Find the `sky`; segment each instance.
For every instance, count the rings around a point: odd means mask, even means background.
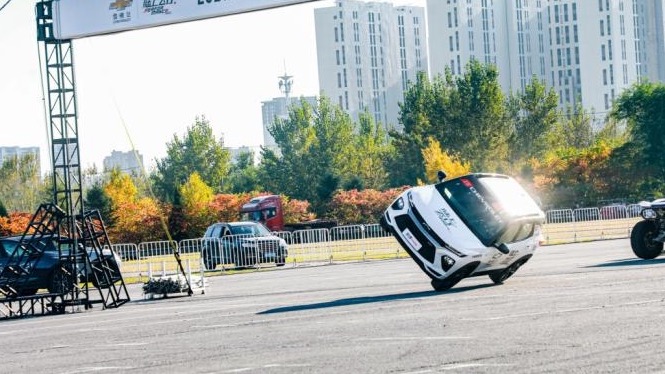
[[[158,159],[165,158],[167,145],[176,136],[183,137],[198,117],[206,117],[217,138],[223,138],[227,147],[247,146],[256,148],[263,144],[261,102],[284,96],[278,89],[278,77],[286,73],[294,77],[291,96],[319,96],[314,17],[314,8],[334,6],[333,0],[322,0],[309,3],[191,22],[73,40],[74,72],[77,92],[78,128],[81,163],[84,170],[95,165],[101,171],[103,159],[115,151],[127,152],[136,149],[143,157],[146,168],[150,170]],[[51,170],[48,128],[41,79],[40,46],[36,40],[35,0],[12,0],[0,13],[0,146],[41,147],[42,171]],[[425,6],[425,0],[393,0],[394,5]]]

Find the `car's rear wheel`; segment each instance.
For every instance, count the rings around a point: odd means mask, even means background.
[[[50,293],[61,294],[65,294],[70,292],[74,287],[74,281],[75,277],[68,271],[61,266],[58,266],[52,271],[47,288]]]
[[[502,284],[506,280],[512,276],[522,265],[528,261],[531,255],[522,258],[516,261],[512,264],[506,268],[501,270],[495,271],[489,274],[489,278],[496,284]]]
[[[631,232],[631,248],[636,256],[643,259],[654,259],[662,253],[663,249],[663,243],[653,240],[657,237],[659,229],[658,225],[655,221],[647,220],[643,220],[636,223]]]
[[[453,287],[463,279],[470,275],[476,268],[479,264],[479,262],[474,262],[466,265],[462,267],[449,276],[445,279],[441,280],[434,278],[432,279],[431,284],[435,291],[441,292],[446,291]]]

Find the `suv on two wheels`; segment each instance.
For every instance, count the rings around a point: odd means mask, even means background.
[[[258,265],[262,263],[274,262],[278,266],[284,266],[288,253],[288,248],[285,240],[275,235],[262,224],[258,222],[244,221],[240,222],[219,222],[208,227],[203,237],[202,254],[204,265],[207,270],[214,270],[218,264],[233,264],[240,268]]]
[[[440,183],[411,188],[403,192],[386,210],[381,219],[382,226],[394,235],[401,245],[426,274],[431,278],[432,287],[438,291],[447,290],[468,276],[488,275],[494,283],[502,283],[531,257],[541,241],[541,226],[545,221],[545,215],[536,202],[513,178],[497,174],[477,173],[446,180],[443,173]]]

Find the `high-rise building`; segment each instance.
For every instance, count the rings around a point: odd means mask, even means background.
[[[399,128],[398,119],[399,103],[403,102],[408,81],[415,82],[418,71],[428,72],[428,60],[425,11],[424,7],[404,6],[396,7],[389,3],[381,2],[367,2],[352,0],[336,0],[335,6],[315,9],[315,23],[319,82],[321,93],[337,104],[356,120],[362,112],[367,111],[377,123],[381,123],[387,128]]]
[[[38,175],[41,175],[40,151],[40,147],[17,147],[14,146],[10,147],[0,147],[0,167],[6,161],[16,157],[20,163],[24,156],[30,155],[34,156],[36,163],[36,171]]]
[[[472,59],[496,65],[500,75],[500,82],[505,93],[522,91],[533,77],[542,80],[558,94],[560,107],[572,106],[579,101],[585,109],[595,113],[598,120],[603,118],[621,91],[643,78],[653,81],[665,79],[664,48],[663,0],[527,0],[507,1],[485,0],[427,0],[431,75],[441,73],[448,67],[453,74],[462,74],[464,66]]]
[[[122,172],[130,174],[139,175],[142,173],[143,157],[139,152],[130,151],[126,152],[122,152],[113,150],[110,156],[104,157],[103,164],[104,171],[108,171],[113,169],[117,169]]]

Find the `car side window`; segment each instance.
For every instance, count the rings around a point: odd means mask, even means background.
[[[216,238],[220,236],[221,228],[221,226],[215,226],[212,230],[211,235],[209,236]]]

